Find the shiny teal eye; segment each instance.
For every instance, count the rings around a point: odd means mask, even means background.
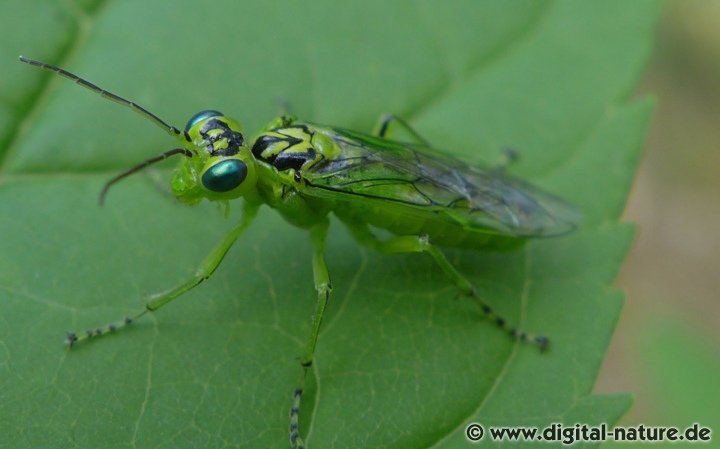
[[[227,159],[216,164],[206,170],[201,179],[204,187],[213,192],[221,193],[230,191],[238,187],[245,179],[248,173],[247,165],[243,161],[235,159]]]
[[[199,122],[203,120],[212,117],[224,116],[221,112],[214,110],[204,110],[192,116],[187,123],[185,129],[186,132],[189,132],[190,129]]]

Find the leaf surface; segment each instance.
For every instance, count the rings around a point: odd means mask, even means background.
[[[650,54],[657,2],[526,1],[500,2],[234,2],[201,7],[194,1],[26,2],[2,21],[0,108],[0,446],[75,448],[285,447],[289,412],[314,303],[309,237],[266,208],[208,282],[126,330],[69,350],[62,346],[63,331],[88,329],[121,318],[141,307],[143,295],[164,290],[192,275],[197,264],[238,217],[239,206],[225,221],[210,203],[187,209],[171,199],[157,179],[167,179],[165,168],[126,180],[111,191],[104,208],[97,208],[97,194],[108,177],[177,144],[150,122],[56,76],[16,62],[18,53],[64,67],[115,93],[139,103],[178,128],[199,109],[218,109],[240,120],[249,136],[278,113],[278,102],[287,102],[296,116],[309,120],[368,132],[383,111],[406,117],[437,148],[493,164],[508,147],[520,152],[521,160],[509,170],[582,206],[586,220],[581,230],[565,238],[536,240],[511,254],[447,250],[447,256],[501,314],[524,328],[552,338],[547,353],[513,342],[457,293],[430,258],[418,255],[383,257],[358,247],[336,220],[329,236],[327,258],[334,286],[303,405],[300,425],[311,447],[465,448],[464,428],[472,422],[498,426],[615,422],[630,405],[628,396],[589,396],[622,306],[622,295],[610,287],[632,240],[633,227],[619,221],[652,110],[652,102],[628,100]]]

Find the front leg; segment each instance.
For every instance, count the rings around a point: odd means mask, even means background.
[[[298,385],[293,394],[293,403],[290,413],[290,445],[299,449],[305,449],[305,444],[299,433],[299,414],[302,394],[308,371],[312,364],[320,327],[332,287],[331,287],[329,274],[324,260],[325,244],[330,221],[326,218],[321,222],[310,229],[313,247],[313,258],[312,262],[315,288],[317,292],[317,303],[310,334],[304,354],[301,359],[302,371]]]
[[[123,320],[77,334],[73,332],[67,333],[65,342],[71,347],[79,341],[88,340],[125,327],[149,312],[153,312],[171,301],[195,287],[208,278],[215,271],[230,248],[239,237],[255,218],[259,206],[253,203],[244,202],[243,207],[243,213],[241,221],[226,234],[201,263],[197,269],[195,275],[186,281],[167,291],[149,296],[144,308],[135,314],[124,318]]]

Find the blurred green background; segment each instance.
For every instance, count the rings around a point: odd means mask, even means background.
[[[624,217],[638,225],[636,240],[616,285],[626,292],[626,305],[595,389],[596,393],[633,392],[637,402],[620,424],[685,425],[698,422],[715,430],[713,447],[720,447],[720,324],[720,118],[720,1],[676,0],[668,2],[658,31],[655,54],[637,94],[653,94],[658,100],[646,151],[640,166]]]

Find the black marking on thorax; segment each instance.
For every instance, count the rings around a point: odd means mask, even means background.
[[[291,169],[300,170],[303,165],[309,161],[314,161],[317,157],[317,151],[312,147],[311,141],[313,134],[306,125],[295,125],[273,129],[257,138],[251,150],[256,159],[269,163],[280,171]],[[300,138],[289,134],[288,130],[300,130],[308,137]]]

